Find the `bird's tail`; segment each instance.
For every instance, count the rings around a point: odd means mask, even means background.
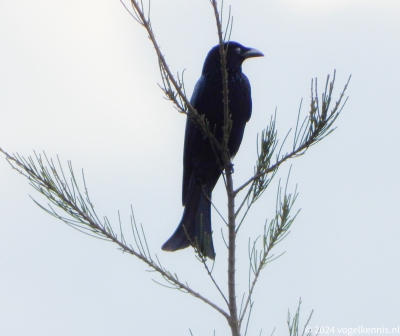
[[[213,245],[211,225],[211,194],[212,188],[208,185],[202,185],[198,182],[192,184],[189,191],[185,206],[184,212],[181,220],[177,228],[171,237],[166,241],[162,247],[163,250],[168,251],[174,251],[185,248],[191,245],[204,256],[206,256],[211,259],[215,259],[215,253]]]

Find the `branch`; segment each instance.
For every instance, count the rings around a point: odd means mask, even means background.
[[[227,69],[226,56],[227,50],[225,50],[224,43],[225,42],[222,36],[222,29],[220,15],[218,11],[218,6],[216,0],[211,0],[211,4],[212,4],[216,21],[218,38],[219,42],[219,48],[221,59],[221,68],[222,74],[223,92],[224,114],[224,120],[223,133],[224,135],[222,143],[222,151],[223,161],[227,169],[229,169],[230,161],[230,157],[229,153],[228,146],[229,137],[232,125],[232,121],[229,112],[229,101],[228,74]]]
[[[207,260],[208,259],[201,254],[197,254],[196,257],[200,262],[202,262],[210,278],[214,285],[217,289],[225,302],[229,308],[229,303],[225,295],[222,291],[212,274],[212,269],[210,270],[206,262]],[[214,263],[213,266],[214,268]]]
[[[49,203],[48,208],[43,206],[35,200],[36,204],[48,213],[81,232],[88,234],[94,237],[112,242],[118,245],[119,249],[136,257],[145,263],[156,272],[160,273],[163,278],[176,289],[190,294],[208,304],[224,316],[230,322],[230,316],[222,309],[178,279],[177,275],[168,271],[162,266],[157,257],[156,260],[151,256],[143,229],[139,230],[132,212],[131,220],[132,232],[135,243],[135,247],[127,243],[121,229],[121,221],[120,224],[120,239],[114,231],[109,221],[105,216],[103,224],[99,219],[90,200],[87,187],[83,175],[84,186],[84,190],[83,194],[81,193],[70,162],[68,164],[70,175],[70,183],[66,178],[59,160],[58,160],[61,176],[57,171],[53,161],[44,154],[46,163],[41,156],[35,153],[35,157],[38,167],[32,157],[24,158],[17,154],[11,155],[0,148],[0,151],[5,155],[7,160],[13,168],[28,179],[32,187],[38,191],[43,195],[54,205],[67,213],[70,217],[65,217],[57,213]]]
[[[237,194],[251,183],[258,183],[264,176],[277,170],[281,164],[290,159],[303,155],[308,148],[316,144],[334,131],[331,127],[341,112],[346,103],[348,98],[342,104],[342,100],[347,89],[351,76],[345,85],[338,100],[329,114],[329,109],[331,101],[336,74],[336,69],[332,80],[329,84],[329,76],[328,74],[324,93],[322,95],[322,109],[320,109],[317,88],[317,79],[315,79],[315,87],[313,80],[311,83],[311,100],[309,116],[303,122],[297,134],[299,118],[297,121],[293,149],[291,152],[284,155],[279,159],[280,155],[278,153],[276,162],[272,165],[269,164],[270,156],[266,156],[265,164],[255,175],[234,191]],[[274,151],[277,145],[271,149]],[[275,139],[271,142],[275,144]]]
[[[221,60],[221,67],[223,83],[224,122],[223,131],[224,135],[220,149],[225,172],[225,183],[228,200],[228,229],[229,233],[228,244],[228,291],[230,318],[229,323],[233,336],[240,336],[240,325],[238,320],[238,316],[236,298],[236,284],[235,279],[236,265],[236,259],[235,255],[236,251],[236,239],[235,216],[235,198],[232,175],[233,173],[231,159],[228,147],[229,136],[232,124],[231,118],[229,114],[228,77],[226,58],[226,52],[222,35],[221,19],[218,10],[217,0],[210,0],[213,8],[216,22],[219,41],[219,45]]]
[[[257,251],[256,246],[259,236],[253,243],[252,249],[249,244],[249,256],[250,260],[249,279],[249,292],[243,309],[240,314],[240,324],[242,324],[247,308],[252,305],[252,296],[255,286],[260,275],[261,270],[270,262],[277,259],[280,255],[274,258],[274,255],[270,256],[269,254],[273,247],[285,238],[289,233],[289,229],[297,216],[299,211],[291,218],[290,214],[293,206],[298,196],[297,189],[294,191],[293,198],[291,194],[287,194],[287,188],[289,177],[288,177],[285,188],[284,194],[282,200],[281,193],[282,191],[280,185],[278,188],[275,218],[270,223],[267,230],[267,222],[264,227],[264,233],[262,237],[262,245],[263,243],[262,251]],[[254,277],[252,282],[250,285],[250,276],[252,270]]]
[[[288,316],[287,323],[289,330],[289,336],[299,336],[299,324],[300,312],[301,302],[302,304],[301,298],[300,298],[298,307],[296,311],[295,315],[291,321],[290,315],[290,311],[288,311]],[[313,313],[313,311],[311,311],[310,315],[303,329],[301,336],[304,336],[307,331],[306,336],[312,336],[312,330],[309,326],[309,323],[312,317]]]
[[[144,11],[143,3],[135,0],[131,0],[133,10],[132,14],[125,5],[122,0],[120,0],[124,7],[139,24],[146,29],[149,38],[152,43],[157,55],[163,86],[159,85],[168,100],[171,100],[178,112],[186,114],[204,133],[210,140],[212,147],[219,151],[221,146],[221,145],[215,137],[213,132],[210,130],[208,121],[203,115],[199,115],[196,109],[191,104],[185,93],[183,80],[179,78],[179,73],[177,80],[173,75],[159,46],[156,40],[151,23],[150,16],[150,2],[148,12],[146,15]]]
[[[261,136],[260,146],[257,146],[257,153],[258,159],[254,171],[254,175],[258,175],[265,170],[269,168],[271,160],[277,146],[277,132],[275,127],[276,123],[276,111],[274,117],[271,117],[270,124],[262,133]],[[251,207],[261,196],[267,188],[277,172],[277,170],[273,171],[271,176],[266,175],[261,176],[251,184],[251,186],[248,190],[240,206],[236,211],[235,215],[238,216],[243,206],[247,201],[247,208],[236,230],[237,233]],[[278,155],[278,157],[281,150],[280,148]],[[257,143],[258,141],[258,135],[257,137]]]

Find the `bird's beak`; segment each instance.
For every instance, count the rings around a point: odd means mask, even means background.
[[[249,50],[243,54],[244,59],[255,57],[263,57],[264,55],[263,53],[258,50],[254,48],[253,48]]]

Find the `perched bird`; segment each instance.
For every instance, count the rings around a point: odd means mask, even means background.
[[[212,146],[209,138],[187,117],[184,146],[183,163],[183,174],[182,201],[184,208],[183,216],[175,232],[163,245],[162,249],[166,251],[175,251],[193,245],[202,255],[212,259],[216,258],[212,239],[211,218],[211,198],[212,192],[223,170],[221,157]],[[234,157],[240,147],[246,123],[250,118],[252,109],[251,90],[249,81],[242,71],[242,62],[248,58],[264,56],[261,52],[255,49],[245,47],[236,42],[231,41],[225,43],[228,78],[229,102],[229,111],[232,121],[232,126],[228,143],[230,157]],[[223,85],[219,44],[210,50],[203,65],[202,74],[195,87],[190,102],[200,115],[204,115],[209,123],[210,130],[214,132],[216,138],[220,143],[223,138],[224,112],[223,95]]]

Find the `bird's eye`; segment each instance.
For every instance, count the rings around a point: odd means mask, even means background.
[[[237,54],[241,54],[241,48],[239,47],[238,46],[235,50],[235,51]]]

